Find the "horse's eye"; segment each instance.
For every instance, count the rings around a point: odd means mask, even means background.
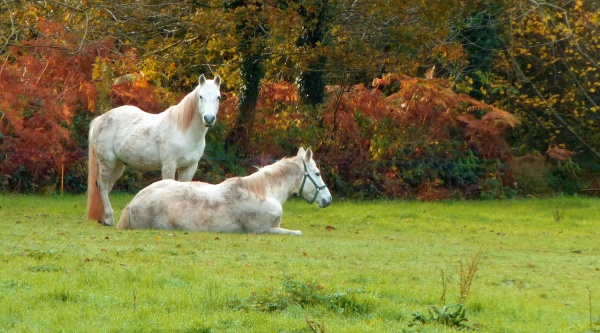
[[[203,98],[203,97],[199,95],[199,99],[202,100]]]
[[[221,96],[217,96],[217,100],[220,100],[221,98]]]
[[[316,172],[315,174],[318,178],[319,176],[320,178],[321,174],[320,172]]]

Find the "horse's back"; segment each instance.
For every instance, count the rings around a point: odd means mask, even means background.
[[[132,200],[128,206],[129,212],[129,228],[134,229],[180,229],[195,230],[195,228],[202,228],[202,223],[204,219],[199,212],[205,206],[215,206],[214,203],[220,201],[218,197],[211,199],[210,190],[214,185],[198,182],[181,182],[173,180],[161,180],[150,185],[139,192]]]
[[[138,193],[128,206],[128,227],[132,229],[180,229],[194,231],[206,231],[231,233],[254,232],[265,232],[272,225],[281,219],[282,211],[281,205],[275,200],[261,200],[251,193],[247,193],[243,190],[234,188],[235,182],[227,181],[218,185],[199,182],[180,182],[172,180],[161,180],[150,185]]]
[[[90,130],[90,142],[91,148],[95,150],[99,157],[106,161],[121,160],[127,164],[139,169],[152,170],[160,169],[161,165],[160,154],[158,150],[157,145],[153,143],[159,140],[159,133],[156,128],[163,116],[160,114],[150,114],[134,106],[124,105],[113,109],[93,120]]]
[[[102,115],[93,120],[92,125],[94,127],[97,134],[106,133],[119,134],[119,132],[129,132],[134,131],[139,128],[144,129],[155,125],[159,122],[161,115],[159,114],[152,114],[144,111],[135,106],[125,105],[110,110]]]

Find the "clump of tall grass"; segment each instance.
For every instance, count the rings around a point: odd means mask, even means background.
[[[282,311],[292,306],[296,305],[306,309],[310,307],[322,307],[339,314],[348,315],[365,315],[371,312],[372,308],[371,304],[359,299],[358,295],[364,292],[357,290],[351,290],[344,292],[325,293],[323,287],[317,284],[297,281],[289,277],[284,277],[281,282],[281,289],[269,291],[262,293],[255,293],[246,299],[235,299],[230,302],[230,307],[237,310],[250,310],[268,312]]]

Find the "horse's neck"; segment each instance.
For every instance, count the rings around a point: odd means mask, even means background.
[[[204,137],[207,129],[204,125],[202,120],[198,114],[197,110],[198,108],[198,101],[196,97],[197,94],[196,89],[184,97],[180,103],[168,109],[167,112],[170,112],[170,118],[176,123],[178,128],[185,134],[194,140],[198,140]]]
[[[296,165],[288,169],[285,169],[285,176],[279,178],[275,181],[271,181],[266,184],[265,189],[265,194],[278,200],[280,203],[284,203],[293,193],[298,192],[302,178],[303,174],[296,169]],[[292,161],[296,162],[295,160]]]

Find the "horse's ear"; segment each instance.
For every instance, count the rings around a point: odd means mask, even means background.
[[[313,152],[312,152],[311,148],[308,148],[305,153],[305,157],[304,157],[306,162],[310,161],[311,160],[313,156]]]
[[[198,83],[200,84],[198,85],[203,85],[206,81],[206,79],[203,73],[199,78]]]
[[[220,86],[221,82],[221,79],[219,75],[216,75],[215,79],[214,77],[214,83],[218,86]]]
[[[300,147],[297,154],[298,157],[302,157],[303,158],[305,154],[305,151],[303,147]]]

